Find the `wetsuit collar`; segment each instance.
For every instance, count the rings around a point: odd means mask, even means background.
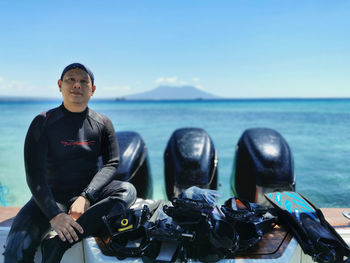
[[[63,102],[60,107],[60,108],[66,116],[68,113],[68,115],[75,116],[86,116],[86,115],[89,111],[89,110],[88,106],[83,112],[72,112],[65,108]]]

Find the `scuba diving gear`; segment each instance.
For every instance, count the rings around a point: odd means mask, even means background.
[[[147,230],[147,234],[149,238],[152,245],[157,248],[157,252],[154,256],[157,262],[171,262],[175,261],[178,257],[185,261],[187,260],[185,252],[182,244],[187,241],[191,241],[195,238],[195,233],[187,231],[177,224],[169,217],[168,218],[157,220],[154,225]]]
[[[279,191],[294,191],[295,185],[294,163],[292,153],[286,140],[277,131],[266,128],[252,128],[244,131],[237,144],[236,151],[231,179],[231,188],[233,195],[245,200],[265,205],[269,205],[264,197],[264,193]]]
[[[137,207],[129,209],[122,213],[111,213],[103,218],[110,235],[110,241],[105,244],[111,254],[120,259],[127,257],[142,257],[145,262],[172,262],[178,259],[185,262],[189,258],[202,261],[216,261],[228,257],[232,257],[236,252],[246,250],[257,244],[263,234],[275,225],[276,217],[269,215],[269,208],[232,198],[220,207],[215,201],[215,197],[219,195],[213,190],[191,187],[185,191],[166,205],[154,207],[151,211],[146,203],[141,207],[142,201]]]
[[[161,219],[163,220],[157,220],[155,224],[147,230],[148,235],[153,239],[163,241],[167,240],[176,241],[180,242],[186,239],[191,240],[193,240],[195,236],[195,232],[189,233],[185,233],[185,230],[180,226],[176,224],[171,220],[165,219]]]
[[[221,208],[221,211],[225,214],[225,218],[228,222],[234,226],[237,231],[239,238],[239,251],[246,250],[256,245],[261,239],[264,233],[270,230],[275,226],[277,221],[277,217],[270,214],[268,208],[257,204],[252,203],[236,198],[229,198]]]
[[[180,199],[186,199],[201,200],[212,206],[216,205],[217,201],[217,198],[221,196],[220,195],[217,190],[203,189],[196,186],[192,186],[181,193],[179,196]]]
[[[164,212],[173,218],[174,222],[180,226],[185,233],[195,233],[192,238],[182,243],[183,248],[186,252],[187,256],[191,258],[198,259],[202,261],[211,258],[215,255],[217,259],[224,258],[227,254],[234,253],[238,247],[238,236],[233,228],[216,212],[214,214],[215,206],[209,204],[202,200],[197,200],[174,198],[172,201],[173,206],[164,206]]]
[[[175,198],[173,198],[171,202],[172,202],[173,206],[164,206],[163,211],[168,215],[174,219],[177,223],[182,224],[180,223],[187,224],[194,224],[199,222],[202,217],[207,218],[214,208],[212,205],[210,205],[204,201],[198,200]]]
[[[113,238],[117,236],[121,233],[123,233],[128,231],[137,229],[146,222],[147,219],[149,219],[150,212],[147,206],[146,205],[140,210],[136,210],[130,209],[125,212],[126,211],[121,211],[120,213],[116,213],[112,215],[103,216],[102,219],[106,226],[112,238]]]
[[[349,247],[335,230],[325,219],[321,211],[305,198],[296,192],[287,192],[278,192],[270,193],[265,195],[268,200],[274,207],[281,223],[287,226],[297,240],[305,253],[312,256],[313,260],[319,262],[325,262],[329,263],[336,262],[349,262],[350,251]],[[348,257],[347,261],[344,261],[344,257]]]
[[[161,208],[163,201],[137,199],[135,203],[131,208],[121,212],[119,210],[111,211],[107,216],[101,217],[108,231],[110,236],[107,241],[102,240],[107,251],[107,255],[115,255],[119,259],[123,259],[127,257],[136,257],[143,256],[146,250],[151,244],[146,232],[153,224],[152,214],[154,215],[157,210]]]
[[[174,131],[169,140],[166,148],[164,152],[164,173],[166,188],[166,192],[168,200],[177,195],[187,188],[195,185],[201,188],[210,189],[217,189],[218,172],[217,168],[218,162],[217,153],[213,143],[210,137],[205,130],[198,128],[182,128]]]
[[[146,204],[143,209],[139,210],[135,210],[131,209],[127,210],[123,215],[118,215],[111,217],[103,217],[103,220],[111,236],[110,241],[108,245],[111,250],[116,253],[118,259],[122,259],[128,257],[137,257],[142,255],[143,251],[148,247],[148,243],[146,239],[145,228],[144,226],[150,216],[150,212]],[[135,241],[140,239],[140,244],[138,247],[134,246],[128,246],[128,241]]]
[[[174,221],[186,231],[190,231],[195,233],[195,237],[191,240],[184,242],[183,247],[189,257],[203,261],[210,260],[218,260],[233,255],[238,251],[247,250],[255,245],[260,241],[263,234],[270,230],[275,226],[277,219],[269,213],[269,209],[260,205],[251,203],[234,198],[228,199],[223,206],[219,207],[214,200],[217,195],[216,191],[205,189],[200,189],[196,187],[191,187],[183,192],[179,197],[172,199],[172,206],[164,206],[164,212],[174,219]]]

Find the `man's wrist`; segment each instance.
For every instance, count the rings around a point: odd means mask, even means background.
[[[81,196],[91,203],[92,202],[85,192],[82,192],[80,196]]]
[[[88,187],[89,188],[87,188],[81,193],[81,197],[82,196],[87,199],[90,203],[91,205],[91,203],[95,203],[98,198],[98,194],[96,189]]]
[[[91,202],[86,196],[87,195],[82,194],[79,196],[84,198],[87,203],[88,201],[89,206]]]

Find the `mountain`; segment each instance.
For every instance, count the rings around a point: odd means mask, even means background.
[[[215,99],[219,98],[219,97],[203,91],[199,89],[192,86],[181,86],[179,87],[175,86],[161,86],[149,91],[123,97],[127,100],[183,100],[206,99]]]

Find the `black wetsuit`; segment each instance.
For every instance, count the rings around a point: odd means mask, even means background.
[[[59,107],[48,111],[37,116],[31,124],[26,137],[24,153],[27,183],[32,193],[32,198],[21,210],[16,217],[9,234],[5,252],[5,262],[33,262],[35,250],[42,238],[50,228],[49,221],[59,213],[66,212],[77,197],[82,195],[89,199],[92,206],[76,221],[84,228],[84,235],[79,235],[79,239],[98,232],[102,226],[101,216],[108,213],[113,206],[122,207],[128,207],[136,200],[136,191],[131,184],[114,180],[119,162],[119,154],[118,145],[112,123],[108,118],[88,108],[83,113],[73,113],[64,108],[63,104]],[[98,171],[98,157],[102,155],[103,167]],[[69,242],[63,242],[66,246]]]

